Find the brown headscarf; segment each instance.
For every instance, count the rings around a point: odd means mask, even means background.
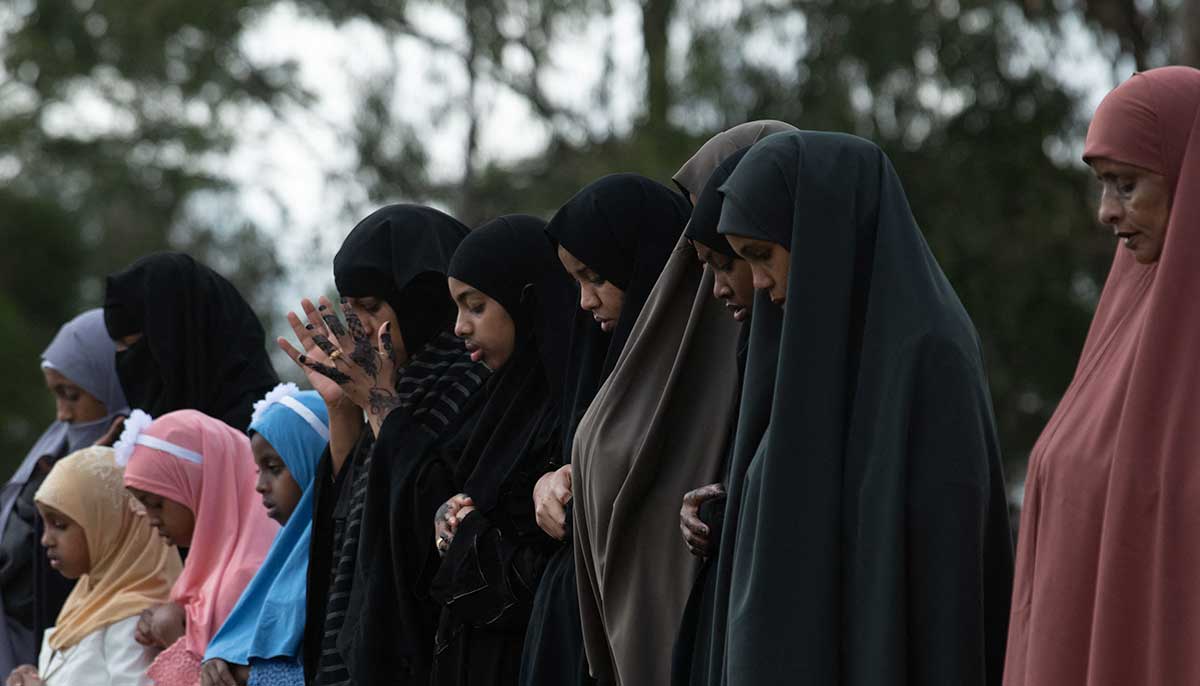
[[[1089,686],[1200,683],[1200,655],[1195,645],[1200,629],[1200,433],[1200,318],[1195,310],[1200,283],[1200,70],[1169,66],[1137,74],[1106,96],[1093,118],[1086,141],[1084,160],[1102,157],[1141,167],[1167,177],[1172,201],[1163,250],[1157,264],[1138,265],[1131,252],[1119,246],[1073,380],[1031,455],[1021,524],[1005,679],[1007,686]]]
[[[712,296],[712,275],[702,268],[686,239],[681,237],[647,301],[614,370],[580,422],[574,443],[573,472],[575,550],[584,641],[592,672],[601,684],[669,684],[671,649],[698,565],[679,534],[678,514],[684,492],[717,480],[726,449],[724,439],[735,411],[737,324]],[[782,122],[762,121],[739,125],[712,138],[675,174],[675,182],[686,192],[699,193],[709,175],[725,157],[767,135],[795,128]]]

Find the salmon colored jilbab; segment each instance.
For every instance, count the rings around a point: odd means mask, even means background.
[[[263,561],[280,526],[266,516],[256,490],[256,468],[248,436],[220,421],[195,410],[180,410],[163,415],[140,432],[135,430],[139,413],[133,415],[116,449],[121,455],[123,443],[133,446],[125,470],[125,485],[181,503],[193,512],[195,520],[194,532],[183,571],[171,590],[171,600],[185,609],[186,634],[161,654],[147,673],[159,686],[194,685],[199,681],[200,658]]]
[[[1100,686],[1200,683],[1200,471],[1200,314],[1196,311],[1200,281],[1200,69],[1168,67],[1137,74],[1108,95],[1097,110],[1087,136],[1084,160],[1107,159],[1144,168],[1166,178],[1172,200],[1161,257],[1153,264],[1137,264],[1131,251],[1119,246],[1072,383],[1032,452],[1021,524],[1005,679],[1006,686]]]

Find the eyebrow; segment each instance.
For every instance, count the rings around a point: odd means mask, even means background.
[[[455,297],[455,301],[465,305],[466,303],[466,299],[475,294],[479,294],[479,291],[473,288],[468,287],[468,288]]]

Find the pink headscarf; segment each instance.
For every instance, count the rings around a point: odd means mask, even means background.
[[[140,489],[183,504],[195,514],[195,528],[183,571],[171,590],[171,600],[185,608],[187,619],[184,647],[199,658],[262,563],[279,528],[266,514],[256,491],[256,468],[248,437],[224,423],[195,410],[180,410],[160,416],[142,434],[192,452],[192,460],[145,445],[136,445],[125,469],[125,486]]]
[[[1161,257],[1155,264],[1139,265],[1129,250],[1118,248],[1074,378],[1031,455],[1020,534],[1005,679],[1007,686],[1081,686],[1200,683],[1200,654],[1193,645],[1200,634],[1200,437],[1200,315],[1195,308],[1200,296],[1200,69],[1169,67],[1137,74],[1108,95],[1097,110],[1086,139],[1085,161],[1101,157],[1147,169],[1166,177],[1173,199]]]

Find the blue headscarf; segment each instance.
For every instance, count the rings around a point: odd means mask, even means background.
[[[313,485],[318,462],[328,442],[328,417],[324,402],[315,391],[300,392],[293,383],[279,385],[256,405],[249,431],[261,434],[280,456],[302,492],[302,496],[287,522],[278,534],[262,566],[248,585],[235,607],[206,649],[205,660],[219,658],[231,664],[250,664],[251,658],[263,660],[281,657],[298,658],[305,626],[306,586],[313,507]]]

